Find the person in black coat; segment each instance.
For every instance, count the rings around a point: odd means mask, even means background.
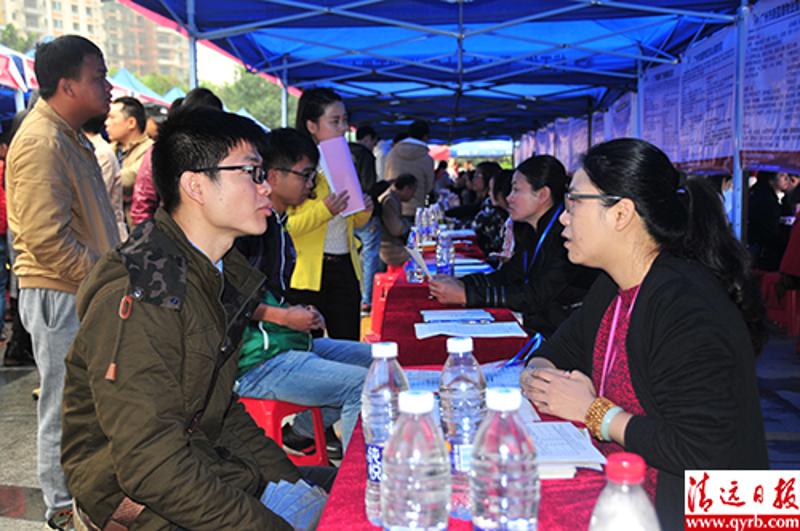
[[[561,233],[563,228],[557,218],[563,208],[562,201],[568,179],[563,164],[549,154],[529,158],[517,167],[512,178],[512,191],[508,198],[510,216],[515,222],[515,252],[510,260],[493,273],[469,275],[459,280],[439,274],[430,283],[431,294],[442,304],[458,304],[470,307],[504,307],[523,313],[523,325],[529,333],[540,333],[547,338],[579,305],[597,275],[597,271],[573,264],[568,260]]]
[[[787,173],[759,172],[758,180],[750,192],[748,211],[748,245],[756,267],[766,271],[777,271],[788,241],[789,230],[781,226],[781,216],[794,214],[791,208],[785,213],[778,194],[783,194],[790,188],[790,180]]]
[[[520,377],[523,392],[541,412],[586,424],[603,454],[626,450],[643,456],[648,467],[644,488],[654,499],[662,529],[683,529],[684,471],[691,469],[769,469],[755,373],[755,354],[761,350],[766,337],[762,306],[750,280],[746,249],[732,236],[720,200],[708,183],[701,179],[681,183],[681,176],[661,150],[639,139],[620,139],[591,147],[573,178],[561,218],[569,260],[603,270],[579,309],[536,354]]]

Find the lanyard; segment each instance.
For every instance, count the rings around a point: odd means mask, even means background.
[[[530,266],[532,267],[536,259],[545,239],[546,238],[563,209],[563,203],[556,211],[545,229],[542,233],[538,241],[534,251]],[[528,253],[523,254],[523,268],[525,276],[525,283],[528,283],[528,274],[529,270],[528,263]]]
[[[534,352],[540,347],[543,339],[540,333],[535,333],[517,353],[509,360],[503,364],[504,367],[508,367],[526,363]]]
[[[599,392],[598,396],[605,396],[604,391],[606,379],[612,368],[616,360],[617,352],[613,347],[615,334],[621,307],[622,300],[622,296],[618,295],[616,299],[616,304],[604,359]],[[641,285],[637,286],[630,306],[625,317],[629,319],[638,296]]]

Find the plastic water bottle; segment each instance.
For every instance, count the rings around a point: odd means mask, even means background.
[[[474,440],[485,411],[486,384],[482,369],[473,355],[473,339],[468,337],[452,337],[447,339],[447,348],[449,355],[441,374],[439,388],[441,420],[449,453],[452,478],[452,513],[455,518],[469,519],[470,513],[469,486],[469,476]]]
[[[660,529],[656,513],[650,500],[642,486],[645,476],[646,466],[644,461],[639,455],[625,452],[613,453],[608,457],[606,466],[607,484],[602,491],[598,499],[591,517],[590,531],[602,531],[623,529],[633,531],[648,531]]]
[[[436,249],[436,266],[438,274],[443,274],[452,276],[454,272],[455,254],[453,248],[452,241],[449,234],[443,232],[438,235]]]
[[[362,419],[364,436],[366,447],[367,483],[365,498],[366,513],[369,521],[375,525],[381,525],[380,512],[380,485],[382,473],[382,461],[384,446],[390,435],[394,424],[399,414],[398,397],[400,392],[408,389],[408,382],[404,373],[397,360],[398,351],[396,343],[387,342],[372,344],[372,354],[373,360],[368,372],[362,392]]]
[[[447,454],[441,429],[433,417],[434,397],[430,391],[402,391],[399,398],[400,416],[384,451],[384,464],[381,488],[381,503],[383,528],[389,530],[442,530],[447,528],[450,496],[450,478]]]
[[[413,259],[409,259],[404,266],[404,270],[406,274],[407,281],[410,283],[421,283],[425,277],[421,267],[414,262]],[[407,242],[407,247],[410,249],[421,248],[419,233],[416,228],[412,228],[409,234]]]
[[[476,434],[470,478],[473,529],[489,530],[529,531],[536,530],[540,491],[534,442],[518,414],[522,399],[519,388],[489,388],[487,395],[488,414]]]

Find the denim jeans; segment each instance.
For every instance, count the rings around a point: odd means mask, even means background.
[[[381,225],[380,220],[376,217],[372,217],[365,225],[360,228],[355,229],[354,234],[362,243],[361,253],[362,269],[362,304],[371,305],[372,300],[373,280],[375,273],[380,271],[381,263],[379,255],[381,237]]]
[[[249,370],[238,381],[238,394],[243,397],[281,400],[308,406],[327,406],[341,411],[343,448],[347,447],[361,409],[361,392],[371,360],[371,345],[364,343],[326,338],[318,338],[313,341],[312,351],[286,351]],[[325,417],[326,425],[332,424],[331,411],[326,411]],[[302,430],[298,429],[301,434],[310,435]]]
[[[66,292],[41,288],[22,288],[19,294],[19,311],[23,326],[31,334],[34,356],[39,374],[41,391],[37,406],[38,429],[37,434],[37,473],[46,506],[46,518],[48,519],[59,510],[72,505],[61,464],[61,414],[65,372],[65,357],[79,328],[74,295]]]

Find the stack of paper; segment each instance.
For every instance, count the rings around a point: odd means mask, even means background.
[[[494,317],[488,311],[481,309],[459,309],[455,310],[420,310],[424,322],[428,323],[439,322],[490,322],[494,321]]]
[[[484,337],[488,338],[505,337],[526,337],[527,335],[517,322],[513,321],[508,321],[504,322],[495,322],[480,324],[475,324],[452,322],[422,323],[414,323],[416,339],[426,339],[438,335],[442,335],[460,337]]]
[[[459,238],[465,238],[476,237],[476,232],[472,229],[455,229],[443,231],[443,234],[448,236],[452,239]]]
[[[601,471],[606,459],[593,445],[587,432],[579,430],[571,422],[537,422],[526,424],[533,438],[537,454],[537,464],[540,477],[544,479],[565,478],[573,478],[578,467],[592,469]]]
[[[459,265],[457,262],[454,269],[454,276],[458,278],[468,275],[472,274],[479,273],[483,274],[492,273],[494,270],[491,265],[484,263]]]
[[[315,529],[327,500],[327,495],[320,487],[312,486],[303,480],[300,480],[296,483],[290,483],[282,480],[278,483],[269,483],[261,497],[261,501],[265,506],[288,522],[294,529],[299,530]]]

